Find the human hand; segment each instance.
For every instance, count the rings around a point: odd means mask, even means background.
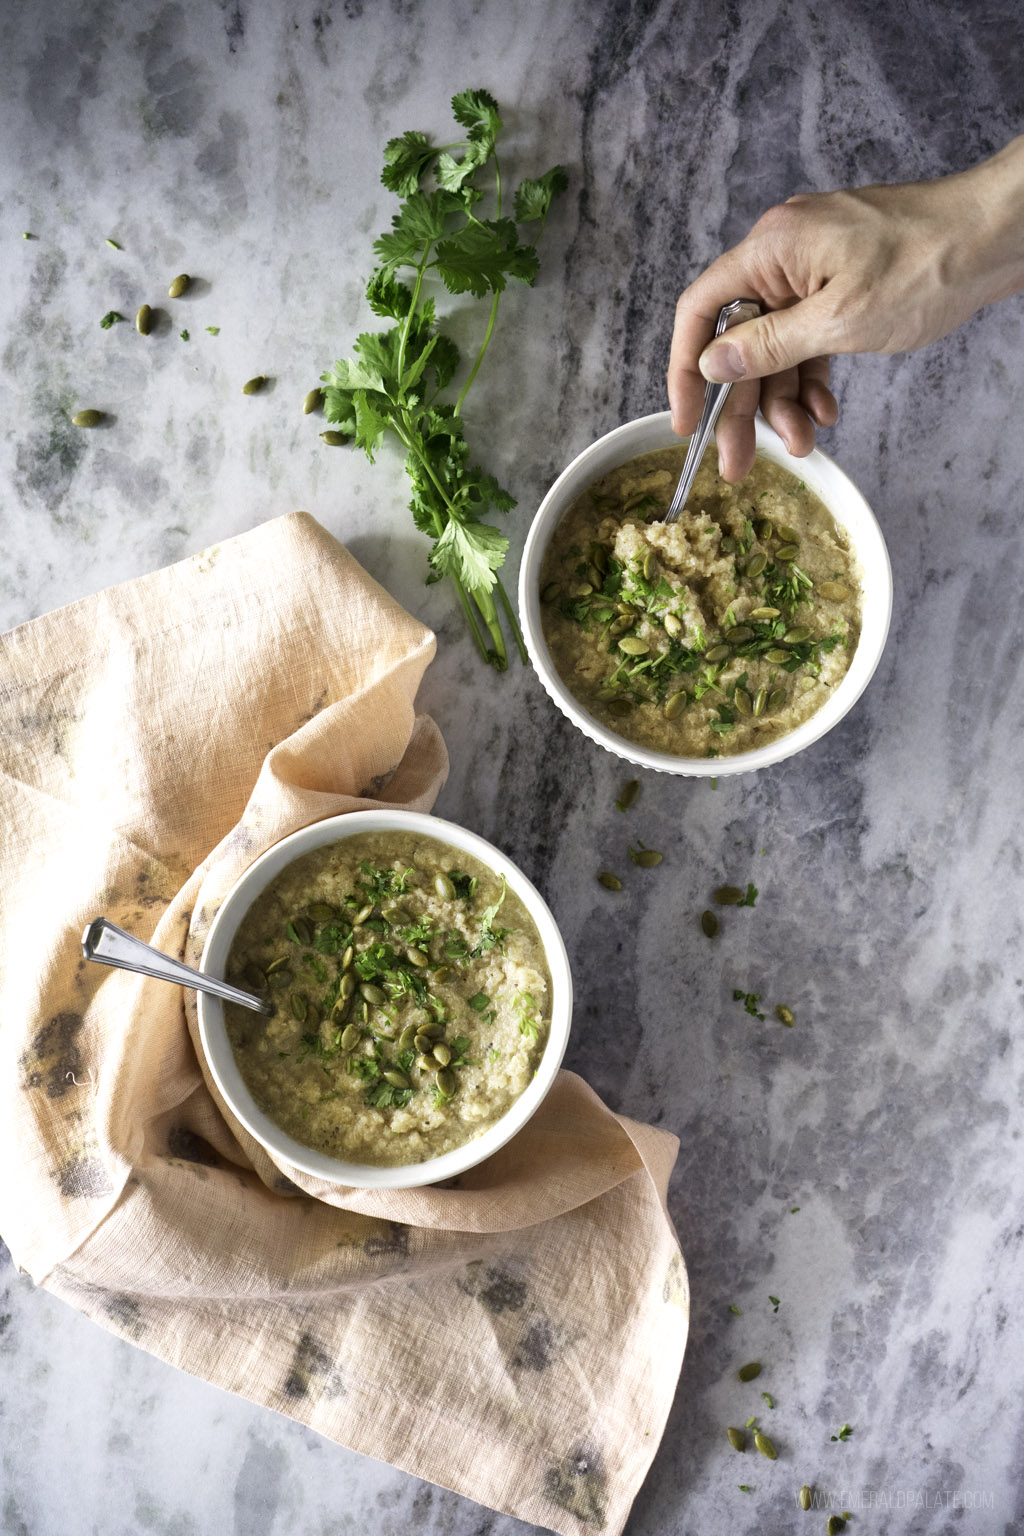
[[[749,472],[754,456],[753,418],[758,406],[793,455],[805,456],[814,446],[816,428],[834,425],[839,410],[829,387],[829,354],[868,351],[889,353],[917,348],[950,332],[977,309],[1024,286],[1024,136],[978,168],[937,181],[798,196],[766,212],[740,244],[717,259],[681,296],[677,306],[668,376],[673,429],[683,436],[694,431],[702,408],[706,380],[735,380],[716,431],[722,475],[733,482]],[[709,343],[720,307],[736,297],[757,298],[767,312]]]

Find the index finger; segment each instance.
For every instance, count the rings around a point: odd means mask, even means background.
[[[743,268],[737,247],[717,258],[680,296],[676,308],[667,380],[673,430],[682,437],[695,431],[702,410],[706,381],[698,368],[698,359],[713,336],[720,308],[738,297],[763,298]]]

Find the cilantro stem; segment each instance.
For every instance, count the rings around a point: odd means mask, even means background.
[[[520,658],[524,665],[529,665],[529,658],[514,609],[499,577],[496,577],[496,585],[500,599],[510,624]]]
[[[489,318],[485,334],[469,375],[455,403],[454,410],[455,415],[460,414],[462,404],[477,375],[489,345],[495,324],[499,305],[500,294],[495,291],[492,301]]]

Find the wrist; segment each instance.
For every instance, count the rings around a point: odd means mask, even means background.
[[[989,160],[963,174],[964,189],[972,199],[974,210],[971,226],[974,266],[983,305],[997,301],[1024,290],[1024,138],[1022,134]]]

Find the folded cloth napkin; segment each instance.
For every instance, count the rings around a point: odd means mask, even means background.
[[[689,1317],[686,1271],[664,1204],[676,1139],[610,1113],[578,1077],[564,1071],[530,1124],[499,1153],[448,1187],[393,1191],[339,1190],[276,1164],[219,1103],[197,1055],[193,993],[82,961],[79,938],[88,920],[101,913],[168,952],[196,961],[218,902],[237,876],[272,841],[325,815],[384,804],[429,811],[446,775],[447,755],[434,723],[414,714],[414,695],[435,643],[312,518],[297,512],[164,570],[26,624],[0,639],[0,812],[3,969],[0,984],[0,1228],[16,1261],[39,1283],[114,1332],[187,1371],[305,1423],[326,1436],[525,1520],[566,1533],[619,1532],[661,1437],[680,1368]]]

